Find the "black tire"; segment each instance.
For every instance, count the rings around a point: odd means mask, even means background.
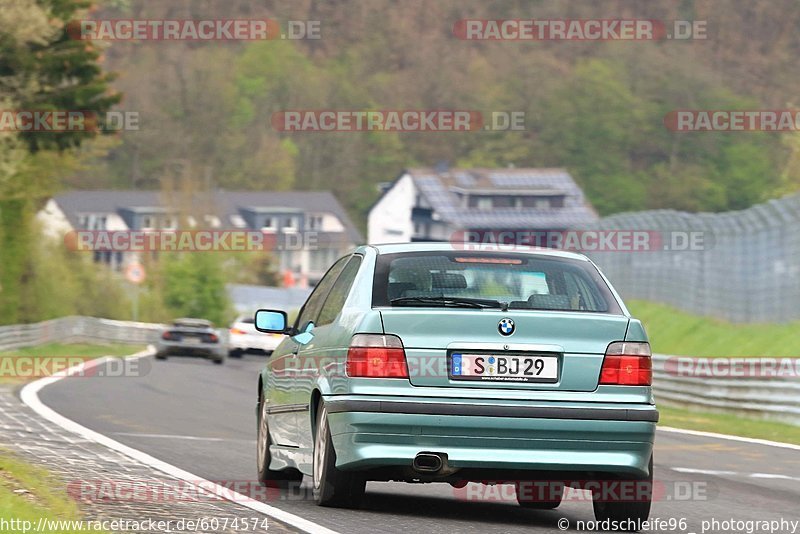
[[[269,429],[268,418],[263,401],[259,398],[257,449],[257,467],[258,479],[261,484],[270,487],[278,487],[285,486],[292,482],[302,482],[303,474],[296,470],[270,470],[271,456],[269,448],[271,444],[271,439],[269,435]]]
[[[538,486],[534,485],[534,481],[522,481],[515,484],[515,488],[517,501],[520,506],[525,508],[542,510],[555,509],[559,507],[563,499],[564,483],[551,482],[546,486]],[[552,498],[552,500],[543,500],[547,498]],[[525,486],[530,483],[530,487]],[[540,495],[539,491],[543,492]]]
[[[361,506],[365,491],[366,479],[358,473],[343,471],[336,468],[336,455],[327,420],[327,412],[324,403],[319,406],[314,443],[313,460],[313,494],[318,505],[323,506],[351,508],[357,508]]]
[[[241,358],[243,354],[243,352],[239,349],[233,349],[228,352],[228,356],[231,358]]]
[[[220,358],[216,359],[213,359],[214,364],[220,365],[224,363],[224,359]]]
[[[648,519],[651,507],[652,499],[653,467],[653,457],[651,456],[649,463],[649,475],[639,481],[643,485],[635,490],[635,495],[642,496],[636,500],[616,501],[606,502],[598,498],[598,492],[593,492],[593,501],[594,515],[597,521],[612,520],[620,523],[624,522],[623,526],[627,526],[629,531],[638,531],[635,525],[644,523]]]
[[[156,360],[167,360],[167,355],[163,354],[156,354],[155,357]]]

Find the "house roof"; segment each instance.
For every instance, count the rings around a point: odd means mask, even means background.
[[[455,169],[440,171],[429,168],[412,168],[405,172],[412,178],[417,188],[436,212],[440,219],[463,228],[532,228],[579,227],[597,222],[598,216],[587,202],[581,189],[565,169],[557,168]],[[464,208],[457,193],[482,194],[534,195],[541,196],[564,195],[564,207],[540,208],[495,208],[484,211]]]
[[[207,214],[219,216],[222,228],[236,228],[231,222],[231,216],[240,216],[241,209],[284,209],[311,212],[331,213],[339,218],[351,243],[360,243],[364,240],[341,205],[330,191],[234,191],[216,190],[211,193],[210,199],[204,194],[193,194],[192,205],[209,205],[212,212]],[[66,192],[53,197],[74,229],[79,227],[79,216],[83,213],[117,213],[122,210],[145,211],[170,211],[171,207],[165,195],[160,191],[100,190],[82,190]]]

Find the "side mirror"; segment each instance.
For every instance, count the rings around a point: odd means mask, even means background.
[[[286,333],[288,320],[286,312],[279,310],[260,309],[256,311],[255,318],[255,327],[257,331],[268,333]]]

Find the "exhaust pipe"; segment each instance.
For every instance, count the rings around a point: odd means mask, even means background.
[[[415,457],[412,464],[413,469],[418,472],[431,474],[440,472],[443,469],[445,462],[440,454],[428,452],[420,452]]]

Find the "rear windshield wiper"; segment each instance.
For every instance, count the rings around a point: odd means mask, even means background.
[[[393,299],[389,302],[394,306],[432,305],[433,306],[452,307],[475,308],[500,308],[501,304],[499,301],[490,299],[478,299],[440,296],[442,297],[433,296],[429,297],[402,297]]]

